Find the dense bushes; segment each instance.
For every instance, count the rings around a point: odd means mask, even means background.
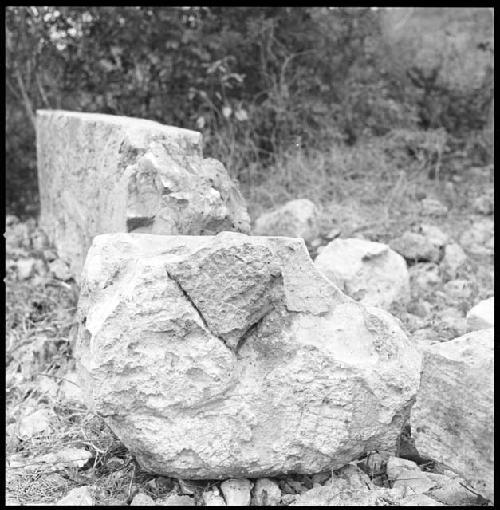
[[[142,117],[202,131],[204,135],[206,153],[222,159],[233,174],[245,183],[265,178],[267,170],[292,151],[326,150],[333,144],[353,144],[361,137],[385,134],[392,129],[441,128],[463,132],[482,127],[488,90],[475,102],[468,96],[459,98],[429,82],[421,83],[396,74],[383,44],[377,11],[369,8],[198,7],[8,7],[7,12],[7,142],[6,192],[8,206],[12,211],[29,213],[36,195],[34,114],[37,108],[58,108]],[[439,115],[435,115],[436,104],[440,105]]]

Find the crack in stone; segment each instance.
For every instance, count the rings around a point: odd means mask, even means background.
[[[174,282],[187,300],[197,312],[204,326],[210,334],[217,338],[229,349],[235,354],[237,354],[246,340],[258,326],[270,313],[274,311],[274,307],[253,323],[241,334],[235,347],[231,347],[223,338],[212,331],[203,315],[186,290],[182,286],[178,280],[169,272],[167,272],[168,277]]]

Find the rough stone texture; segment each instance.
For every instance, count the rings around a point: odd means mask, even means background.
[[[80,322],[77,349],[84,391],[92,408],[101,414],[146,470],[186,479],[263,477],[286,473],[315,473],[340,467],[374,448],[392,451],[418,387],[421,357],[416,345],[406,337],[395,318],[382,310],[363,306],[349,298],[315,268],[301,239],[254,237],[225,231],[217,236],[161,236],[130,234],[101,235],[95,238],[85,264],[79,307]]]
[[[448,212],[448,208],[444,204],[438,200],[433,198],[424,198],[421,203],[422,209],[422,213],[429,216],[433,216],[437,217],[446,216]]]
[[[467,256],[461,247],[456,243],[451,243],[446,245],[444,249],[444,255],[442,260],[440,264],[440,267],[445,277],[452,279],[456,277],[459,271],[464,267],[468,260]]]
[[[407,302],[410,297],[410,286],[407,265],[403,257],[393,251],[386,244],[353,238],[351,239],[336,239],[328,244],[315,260],[315,266],[321,271],[334,283],[349,296],[365,305],[374,306],[387,309],[395,302]]]
[[[219,488],[215,487],[211,487],[213,488],[203,493],[202,497],[204,506],[226,506],[226,502],[220,494]]]
[[[59,252],[59,256],[69,262],[72,270],[78,279],[87,251],[95,234],[114,232],[140,232],[195,235],[214,234],[224,230],[249,231],[249,219],[244,201],[236,186],[229,178],[222,164],[214,159],[203,159],[201,133],[164,125],[151,121],[127,117],[62,111],[38,110],[37,115],[37,158],[41,208],[41,225]]]
[[[407,260],[413,262],[423,261],[438,262],[440,257],[440,249],[434,242],[425,235],[421,233],[406,231],[403,235],[390,242],[391,248],[403,256]]]
[[[415,436],[415,445],[421,455],[432,459],[448,467],[470,482],[476,491],[488,499],[493,500],[493,474],[494,390],[493,377],[494,363],[493,359],[494,347],[493,328],[470,333],[451,341],[431,345],[425,348],[422,369],[421,384],[415,405],[412,410],[412,436]]]
[[[367,475],[357,468],[351,465],[348,465],[332,477],[328,483],[324,486],[318,485],[296,497],[290,506],[389,506],[397,505],[402,493],[400,489],[384,489],[375,486]]]
[[[409,460],[403,459],[396,457],[390,457],[387,463],[387,476],[392,485],[393,488],[397,488],[401,487],[406,489],[410,489],[416,494],[424,493],[433,487],[435,484],[433,480],[423,472],[420,469],[417,464]]]
[[[95,506],[95,502],[92,496],[91,492],[91,488],[87,486],[83,486],[70,490],[66,496],[59,500],[56,504],[56,506]]]
[[[443,506],[443,504],[424,494],[413,494],[402,499],[398,502],[398,506],[411,506],[415,507],[426,506]]]
[[[434,487],[426,493],[435,500],[449,506],[477,506],[480,504],[479,497],[468,489],[465,481],[457,476],[453,472],[454,477],[448,476],[444,474],[426,473],[426,475],[432,479],[434,483]]]
[[[227,506],[250,506],[252,482],[247,479],[228,479],[222,483],[220,487],[225,499]]]
[[[307,242],[311,242],[319,236],[318,210],[313,202],[307,199],[296,199],[288,202],[282,206],[272,211],[263,214],[255,221],[254,234],[258,236],[283,236],[303,238]]]
[[[163,498],[159,498],[156,502],[156,506],[196,506],[195,499],[192,497],[184,495],[171,494]]]
[[[133,500],[131,501],[130,506],[156,506],[156,504],[152,498],[148,495],[143,493],[138,493],[138,494],[134,496]]]
[[[261,478],[263,479],[258,479],[255,483],[253,491],[253,506],[278,506],[281,500],[281,490],[276,482],[268,478]]]
[[[471,226],[464,231],[460,238],[460,243],[465,250],[475,255],[494,255],[494,221],[490,218],[484,218],[484,219],[473,222]]]
[[[467,315],[467,331],[472,331],[494,327],[494,296],[480,302],[469,311]]]

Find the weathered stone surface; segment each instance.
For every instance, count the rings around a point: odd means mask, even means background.
[[[202,158],[202,139],[200,133],[164,125],[151,121],[127,117],[62,111],[38,110],[37,115],[37,158],[41,208],[41,225],[58,250],[59,256],[68,261],[78,279],[87,250],[96,234],[112,232],[141,232],[195,235],[214,234],[223,230],[249,231],[249,219],[243,198],[219,161]]]
[[[417,464],[409,460],[396,457],[390,457],[387,463],[387,476],[392,485],[393,488],[397,488],[401,487],[406,489],[410,489],[416,494],[424,493],[433,487],[435,484],[433,480],[423,472],[420,469]]]
[[[281,490],[276,482],[268,478],[261,478],[256,481],[253,490],[253,506],[275,506],[279,505],[281,498]]]
[[[315,261],[315,266],[349,296],[365,305],[374,306],[387,309],[395,302],[404,302],[410,299],[410,286],[407,265],[403,257],[392,250],[386,244],[353,238],[351,239],[336,239],[328,244],[317,257]]]
[[[454,506],[479,506],[479,497],[471,491],[467,489],[467,485],[465,481],[457,476],[453,473],[455,477],[448,476],[444,474],[429,473],[425,474],[434,481],[434,487],[426,493],[435,500],[445,505]]]
[[[56,506],[95,506],[95,502],[93,497],[91,493],[91,488],[87,486],[83,486],[70,490],[66,496],[59,500],[56,504]]]
[[[134,497],[130,504],[130,506],[156,506],[156,504],[152,498],[148,495],[143,493],[139,493],[134,496]]]
[[[156,502],[156,506],[196,506],[194,498],[186,495],[171,494],[163,498],[159,498]]]
[[[310,242],[319,236],[318,211],[314,203],[307,199],[296,199],[288,202],[282,206],[272,211],[263,214],[255,221],[254,234],[258,236],[282,236],[303,238],[306,242]]]
[[[492,188],[486,192],[478,197],[473,201],[472,206],[474,210],[477,214],[490,215],[494,213],[494,193]]]
[[[383,489],[375,486],[367,475],[357,468],[353,466],[348,465],[333,476],[325,486],[318,485],[296,497],[294,502],[289,506],[379,506],[396,505],[401,496],[401,491],[398,489]]]
[[[222,483],[220,487],[225,499],[227,506],[250,506],[251,494],[252,482],[247,479],[228,479]]]
[[[444,255],[440,265],[444,275],[448,278],[455,278],[460,270],[464,267],[468,260],[467,256],[461,247],[456,243],[451,243],[446,245],[444,249]]]
[[[416,507],[425,506],[443,506],[443,504],[424,494],[412,494],[402,499],[398,502],[398,506],[412,506]]]
[[[451,341],[431,345],[425,348],[422,369],[421,384],[411,418],[415,439],[415,445],[421,455],[432,459],[448,467],[470,482],[477,492],[489,499],[493,499],[493,470],[494,394],[493,375],[494,363],[493,359],[494,347],[493,328],[470,333]]]
[[[460,243],[465,250],[475,255],[494,255],[494,221],[490,218],[484,218],[484,219],[476,221],[468,228],[463,233],[460,237]]]
[[[440,257],[440,249],[433,241],[421,233],[406,231],[403,235],[390,242],[391,248],[403,256],[407,260],[413,262],[423,261],[438,262]]]
[[[421,356],[414,343],[405,336],[397,320],[383,310],[363,306],[349,298],[315,268],[301,239],[254,237],[226,232],[213,236],[161,236],[130,234],[101,235],[95,238],[85,264],[79,307],[80,324],[77,350],[84,390],[90,405],[101,414],[146,470],[186,479],[258,477],[288,473],[314,473],[337,468],[373,449],[394,451],[398,434],[418,387]]]
[[[220,495],[220,491],[217,487],[213,487],[213,488],[209,490],[204,492],[202,496],[203,500],[204,506],[227,506],[224,498]]]
[[[472,331],[494,327],[494,296],[480,302],[469,311],[467,315],[467,324],[466,322],[467,331]]]
[[[424,198],[421,203],[422,209],[423,214],[430,216],[435,216],[437,217],[446,216],[448,212],[448,207],[440,201],[434,198]]]

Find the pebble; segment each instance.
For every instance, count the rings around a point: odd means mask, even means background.
[[[57,506],[95,506],[95,501],[91,494],[90,487],[86,486],[82,486],[69,491],[68,494],[56,503]]]
[[[253,502],[255,506],[276,506],[280,503],[281,499],[281,490],[276,482],[268,478],[263,478],[256,481],[253,491]]]
[[[130,502],[130,506],[156,506],[156,504],[152,498],[150,496],[143,493],[139,493],[134,496],[134,497],[131,503]]]
[[[250,493],[252,485],[248,479],[228,479],[222,483],[220,487],[225,499],[227,506],[250,506],[251,495]]]

